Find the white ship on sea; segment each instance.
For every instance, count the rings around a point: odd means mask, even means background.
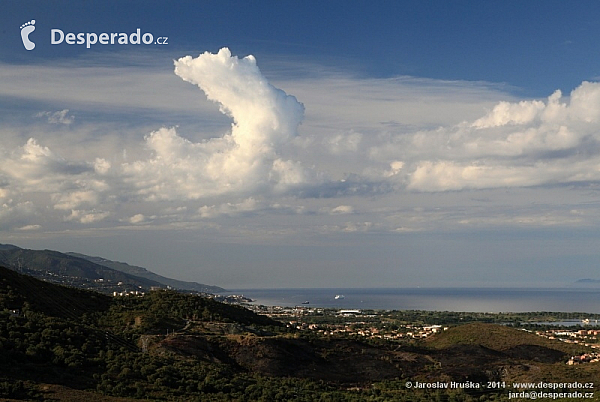
[[[337,300],[344,299],[345,297],[344,295],[340,294],[339,294],[335,296],[335,300]]]

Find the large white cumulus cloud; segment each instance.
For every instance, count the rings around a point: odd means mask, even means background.
[[[432,131],[424,131],[395,138],[391,144],[371,148],[371,158],[389,159],[390,165],[402,161],[404,169],[395,176],[409,189],[423,191],[437,191],[510,187],[518,187],[600,180],[600,83],[584,82],[566,98],[558,90],[545,101],[537,100],[514,102],[500,102],[484,116],[471,122],[466,121],[453,127],[441,127]]]
[[[241,59],[231,55],[229,49],[223,48],[217,54],[205,53],[196,58],[189,56],[182,58],[175,62],[175,73],[184,80],[197,85],[204,91],[209,99],[219,104],[222,112],[233,118],[231,138],[241,147],[254,151],[272,151],[272,148],[288,141],[297,134],[296,130],[303,117],[304,109],[294,96],[287,95],[285,92],[270,85],[257,67],[255,58],[251,55]]]
[[[191,184],[196,186],[196,192],[187,192],[191,197],[200,197],[206,188],[208,194],[236,191],[243,191],[259,187],[300,183],[304,180],[304,174],[299,165],[280,158],[280,148],[297,136],[297,129],[303,118],[304,108],[295,98],[269,84],[258,68],[254,56],[239,59],[231,54],[228,48],[223,48],[216,55],[206,52],[196,58],[188,56],[175,61],[175,73],[184,80],[199,86],[209,99],[219,104],[221,111],[233,119],[230,132],[222,137],[199,144],[191,144],[175,135],[174,130],[154,132],[148,139],[149,144],[159,158],[177,170],[181,167],[189,176]]]
[[[140,213],[135,211],[128,217],[119,217],[116,210],[129,210],[122,205],[168,201],[185,202],[227,197],[242,199],[258,194],[262,196],[285,194],[291,187],[303,185],[310,176],[299,162],[282,156],[282,148],[293,141],[304,115],[304,106],[294,97],[271,85],[260,71],[253,56],[240,59],[224,47],[216,55],[207,52],[196,57],[187,56],[175,61],[175,74],[200,88],[209,100],[218,104],[221,112],[232,119],[231,128],[220,136],[196,142],[179,135],[175,127],[158,129],[144,137],[142,149],[137,151],[135,160],[117,163],[83,152],[90,158],[86,161],[68,160],[68,152],[56,152],[36,138],[30,138],[24,145],[13,150],[0,148],[0,197],[5,200],[4,211],[14,210],[14,205],[28,205],[27,212],[46,210],[45,215],[52,213],[65,222],[95,223],[108,219],[118,222],[139,220]]]
[[[241,194],[278,189],[285,189],[287,185],[299,184],[305,180],[303,168],[299,164],[280,157],[280,148],[297,136],[297,129],[302,120],[304,108],[295,98],[269,84],[258,68],[252,55],[242,59],[232,56],[228,48],[223,48],[216,55],[206,52],[195,58],[188,56],[175,61],[175,73],[184,80],[199,86],[209,99],[217,103],[221,111],[233,119],[230,132],[221,137],[195,143],[178,135],[175,128],[157,130],[146,137],[146,144],[152,155],[150,159],[127,164],[124,168],[143,196],[150,200],[159,199],[197,199],[225,194]]]
[[[260,190],[267,191],[284,188],[288,185],[298,184],[304,182],[304,172],[300,164],[280,158],[280,147],[291,141],[297,134],[297,129],[302,120],[304,108],[295,98],[269,84],[258,68],[252,55],[242,59],[232,56],[228,48],[223,48],[216,55],[206,52],[195,58],[188,56],[175,61],[175,73],[184,80],[199,86],[209,99],[219,104],[221,112],[232,118],[231,131],[221,137],[195,143],[178,135],[175,128],[161,128],[146,137],[146,145],[152,152],[152,158],[125,165],[124,169],[141,194],[148,199],[196,199],[225,194],[245,194]]]
[[[10,222],[14,225],[27,218],[43,216],[43,220],[72,220],[84,222],[92,215],[100,214],[105,219],[111,212],[95,210],[108,195],[109,186],[96,168],[100,166],[106,167],[110,163],[98,157],[94,162],[72,161],[66,159],[31,137],[24,145],[13,150],[0,149],[0,203],[3,211],[0,215],[0,225]],[[15,216],[21,216],[22,220],[14,219]]]

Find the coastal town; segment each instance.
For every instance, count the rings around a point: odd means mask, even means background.
[[[550,339],[557,339],[566,343],[583,344],[583,345],[591,348],[600,350],[600,329],[597,328],[593,329],[577,329],[573,330],[561,329],[552,329],[544,331],[534,331],[535,334]],[[576,356],[572,356],[567,362],[568,365],[575,365],[587,363],[596,363],[600,362],[600,352],[594,352],[592,353],[585,353]]]
[[[401,312],[378,310],[341,309],[330,309],[301,306],[288,307],[245,304],[245,306],[258,314],[262,314],[286,323],[290,327],[304,331],[310,331],[325,336],[356,337],[397,341],[423,340],[433,335],[449,329],[451,325],[435,323],[414,322],[410,323],[399,321],[396,316]],[[534,329],[520,328],[524,331],[532,333],[545,338],[558,340],[566,343],[577,344],[599,350],[598,352],[586,353],[570,357],[566,364],[571,365],[600,362],[600,329],[597,320],[581,319],[578,324],[567,327],[558,325],[554,328],[549,328],[554,324],[546,321],[543,329]],[[534,322],[522,323],[527,326],[538,325]],[[483,313],[484,317],[493,313]]]

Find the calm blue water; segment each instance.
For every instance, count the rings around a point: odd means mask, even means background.
[[[231,292],[237,294],[242,294],[255,300],[255,304],[278,306],[297,306],[308,300],[310,307],[351,309],[416,310],[441,311],[490,312],[525,312],[540,311],[600,313],[600,289],[501,289],[479,288],[425,288],[403,289],[356,289],[239,289]],[[344,295],[343,299],[335,299],[335,295]]]

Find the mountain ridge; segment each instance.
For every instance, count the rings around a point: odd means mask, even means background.
[[[97,264],[122,272],[155,281],[167,286],[169,286],[177,289],[204,292],[207,293],[221,292],[225,290],[225,289],[212,285],[208,285],[195,282],[184,281],[166,277],[157,274],[151,271],[146,268],[133,265],[123,262],[115,261],[97,256],[93,256],[72,252],[67,252],[65,254],[88,260]]]
[[[194,282],[186,282],[161,276],[141,267],[132,266],[128,264],[113,261],[99,257],[93,257],[77,253],[64,253],[52,250],[33,250],[7,244],[0,244],[0,264],[19,272],[23,272],[52,281],[90,289],[92,288],[107,293],[150,289],[154,287],[170,287],[181,290],[208,293],[221,292],[225,290],[217,286],[206,285]]]

